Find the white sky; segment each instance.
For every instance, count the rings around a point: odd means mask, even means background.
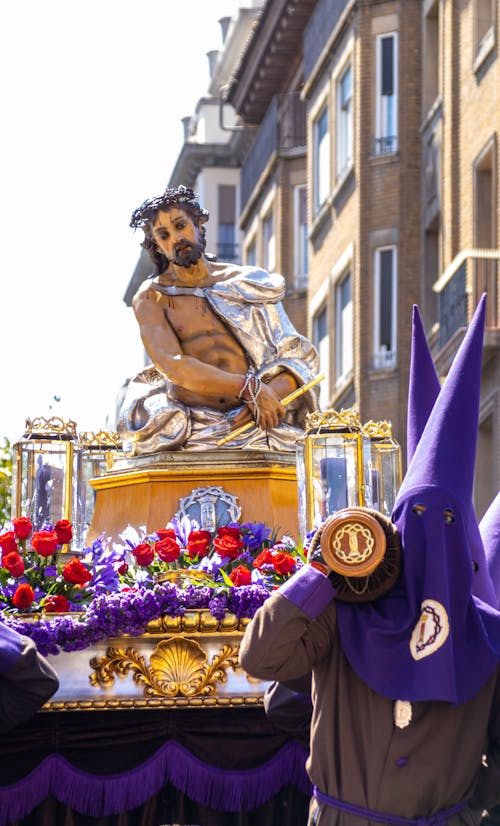
[[[160,194],[167,184],[183,142],[182,116],[191,115],[209,83],[207,51],[222,47],[219,19],[237,9],[237,0],[91,0],[5,0],[0,9],[0,288],[0,434],[14,441],[24,433],[25,418],[55,414],[75,420],[79,431],[102,429],[123,380],[142,367],[142,350],[137,323],[122,298],[139,256],[142,233],[128,227],[131,212],[147,198]]]

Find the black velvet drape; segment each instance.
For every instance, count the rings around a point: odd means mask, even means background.
[[[135,767],[154,754],[167,740],[175,740],[204,762],[219,769],[242,770],[259,766],[271,758],[290,740],[267,719],[262,708],[245,708],[183,709],[176,708],[165,710],[136,710],[73,712],[40,712],[30,721],[4,736],[0,744],[0,786],[12,783],[26,776],[46,756],[56,753],[63,756],[76,767],[94,774],[116,774]],[[20,822],[19,826],[127,826],[160,826],[165,823],[189,826],[301,826],[307,822],[308,797],[292,786],[285,787],[265,805],[251,811],[232,813],[217,812],[204,808],[168,784],[153,798],[137,809],[110,817],[95,818],[72,811],[54,799],[47,799]]]

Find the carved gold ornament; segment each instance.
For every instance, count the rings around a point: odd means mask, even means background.
[[[94,671],[89,678],[92,686],[113,686],[115,679],[115,673],[125,677],[131,671],[135,684],[144,685],[144,697],[191,697],[212,695],[216,693],[218,683],[226,682],[227,678],[226,670],[230,667],[234,670],[239,667],[238,659],[239,643],[233,646],[224,645],[210,663],[205,652],[197,642],[184,638],[170,637],[159,642],[152,654],[148,665],[145,658],[132,647],[125,649],[109,647],[102,659],[94,658],[89,662]]]
[[[53,416],[48,419],[43,417],[30,418],[26,419],[25,426],[24,439],[48,439],[77,440],[76,423],[71,420],[65,421],[61,418],[57,416]]]
[[[322,429],[358,432],[361,430],[361,422],[358,413],[351,409],[336,411],[332,408],[325,411],[318,410],[307,414],[306,419],[305,436],[309,435],[313,431]]]
[[[121,449],[121,441],[117,433],[101,430],[96,433],[92,431],[85,431],[78,434],[79,442],[81,447],[89,449]]]
[[[362,426],[362,433],[372,439],[387,439],[392,440],[392,427],[391,422],[384,420],[376,422],[376,421],[371,420]]]
[[[384,558],[386,547],[386,539],[384,531],[379,522],[371,515],[358,509],[352,508],[339,511],[325,522],[321,536],[321,549],[324,560],[333,572],[346,576],[362,577],[371,574]]]

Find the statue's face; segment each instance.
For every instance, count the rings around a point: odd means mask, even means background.
[[[173,207],[167,211],[160,211],[153,224],[152,231],[152,236],[159,249],[169,261],[183,267],[189,267],[197,263],[204,251],[204,240],[199,228],[189,213],[177,207]]]

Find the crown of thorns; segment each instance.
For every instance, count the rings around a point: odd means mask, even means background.
[[[130,228],[143,228],[147,223],[156,218],[158,212],[175,206],[183,208],[187,207],[204,221],[208,220],[209,215],[208,211],[202,208],[197,199],[200,196],[191,189],[184,186],[180,186],[177,188],[167,188],[163,194],[152,199],[147,200],[131,214]]]

